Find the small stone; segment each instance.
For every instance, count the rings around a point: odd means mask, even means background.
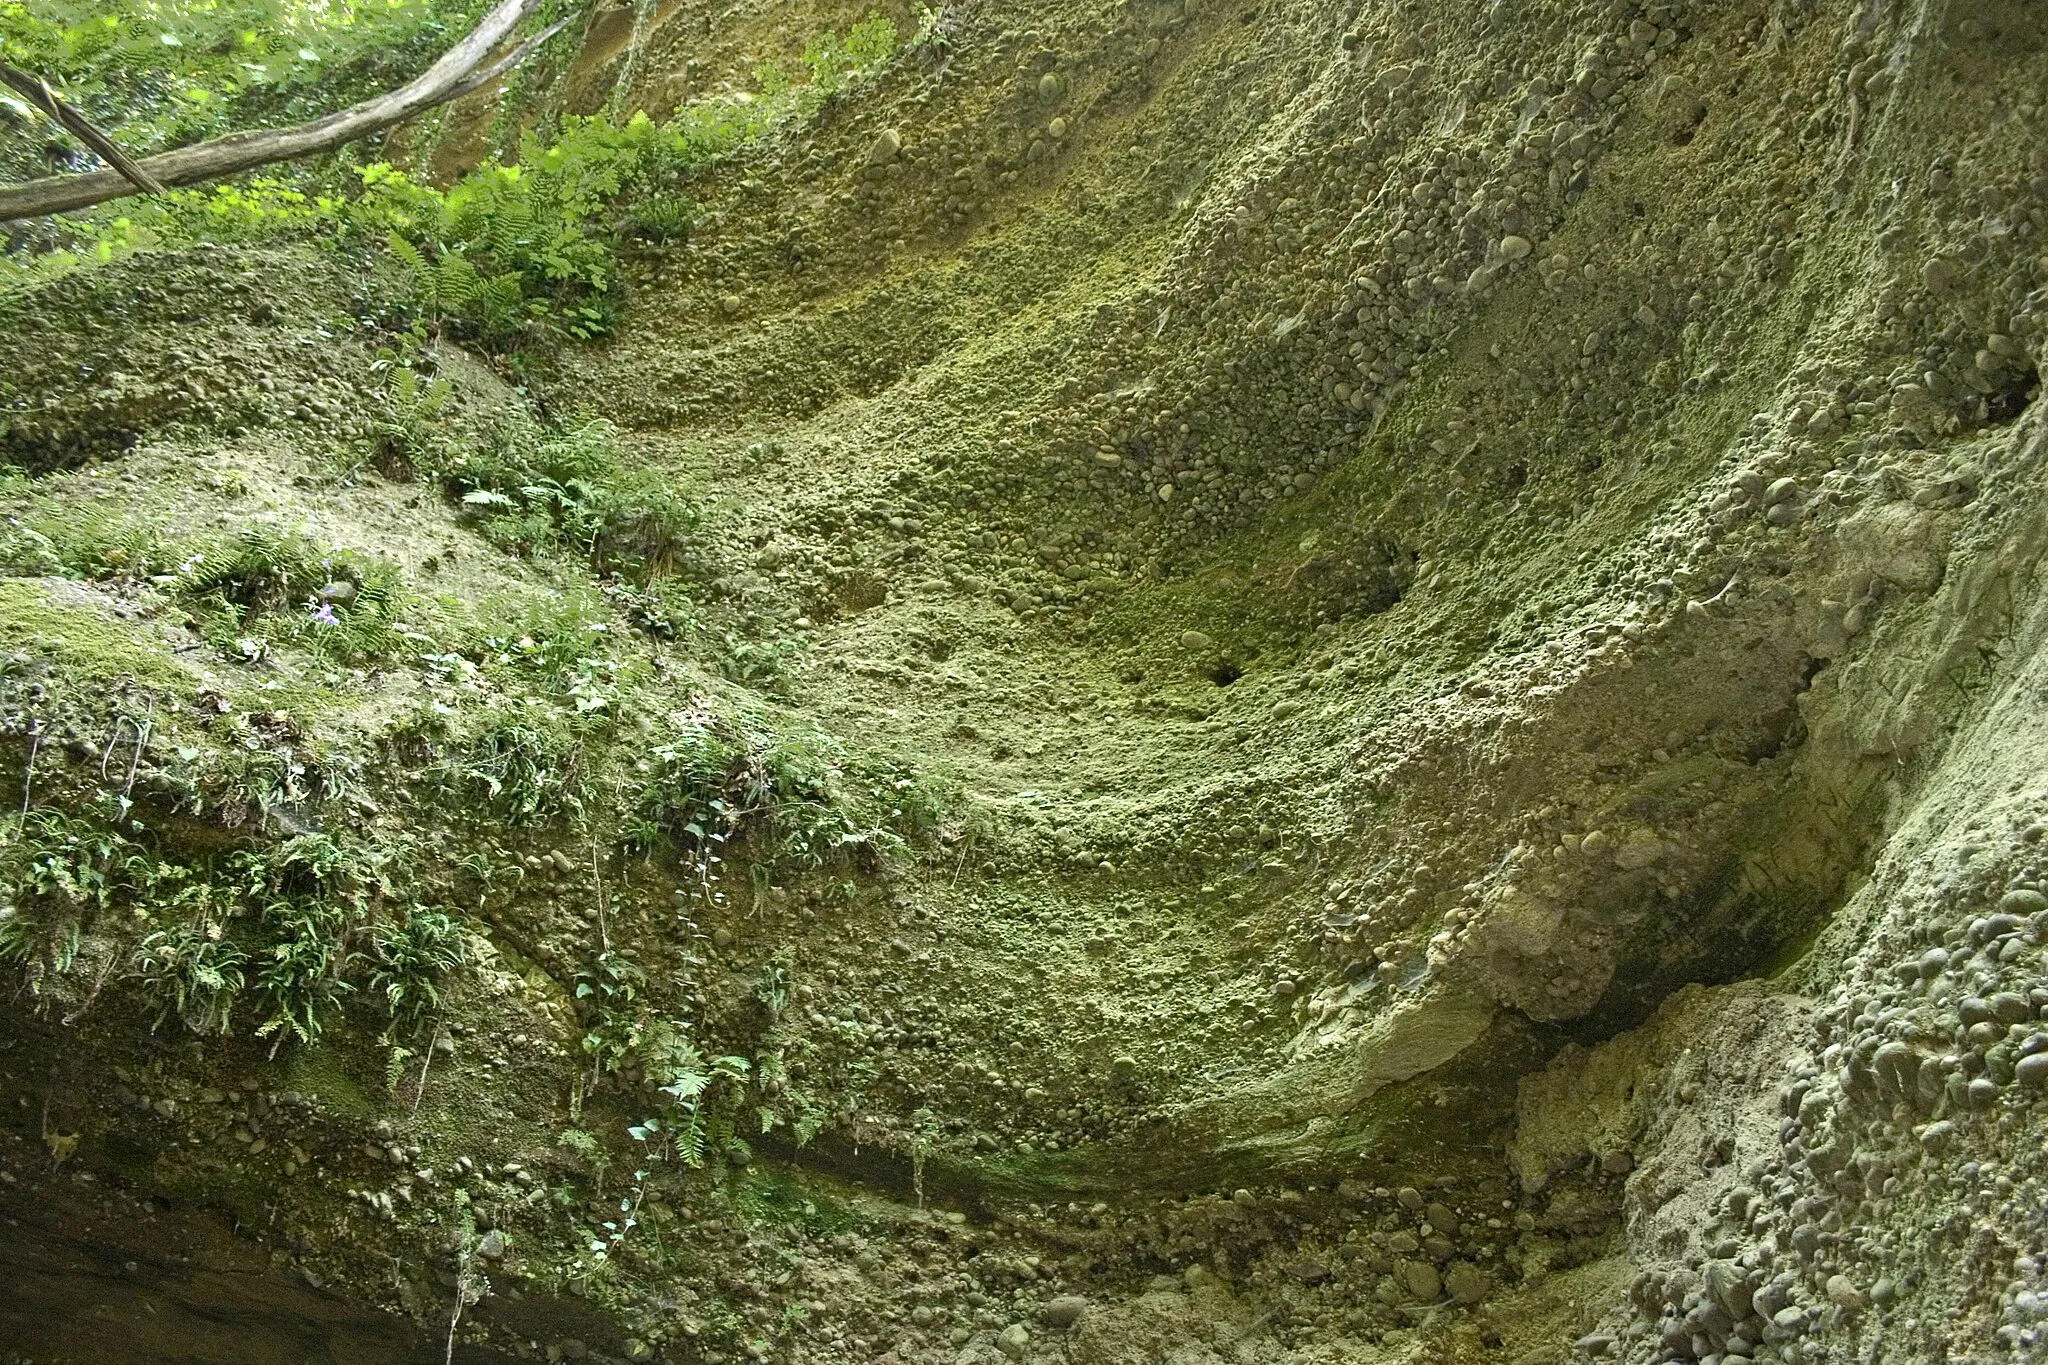
[[[1037,85],[1037,93],[1041,102],[1050,105],[1058,102],[1063,96],[1065,87],[1063,81],[1056,73],[1046,72],[1040,78]]]
[[[1857,1312],[1865,1306],[1866,1300],[1863,1293],[1854,1282],[1844,1275],[1836,1273],[1826,1281],[1825,1291],[1830,1301],[1847,1312]]]
[[[1055,141],[1063,140],[1067,133],[1068,127],[1067,121],[1062,117],[1054,117],[1048,124],[1046,130],[1048,136]]]
[[[1183,648],[1193,651],[1206,651],[1214,646],[1213,638],[1199,630],[1190,629],[1182,632],[1180,642]]]
[[[1040,1310],[1040,1319],[1049,1328],[1064,1331],[1073,1327],[1088,1307],[1088,1300],[1082,1295],[1069,1294],[1058,1296],[1048,1301]]]
[[[727,293],[720,297],[719,306],[722,313],[728,317],[736,316],[743,306],[741,298],[737,294]]]
[[[1923,284],[1930,292],[1939,296],[1950,293],[1960,286],[1964,277],[1962,267],[1955,261],[1949,258],[1937,256],[1927,262],[1922,271]]]
[[[1580,1338],[1576,1343],[1576,1349],[1586,1357],[1604,1357],[1614,1345],[1614,1337],[1605,1333],[1593,1333]]]
[[[2026,1089],[2039,1090],[2048,1087],[2048,1052],[2038,1052],[2019,1059],[2014,1068],[2014,1078],[2017,1084]]]
[[[1499,249],[1503,258],[1511,262],[1517,262],[1529,256],[1533,248],[1532,244],[1527,238],[1517,235],[1508,235],[1500,240]]]
[[[358,595],[358,587],[354,582],[347,580],[335,580],[322,587],[319,596],[322,601],[339,606],[347,606],[354,603]]]
[[[1453,1299],[1462,1304],[1476,1304],[1482,1301],[1490,1291],[1491,1285],[1489,1278],[1475,1266],[1466,1261],[1454,1261],[1448,1267],[1444,1278],[1445,1286]]]
[[[1290,1265],[1287,1269],[1288,1274],[1303,1284],[1312,1285],[1321,1284],[1331,1277],[1330,1267],[1314,1260],[1304,1260]]]
[[[2022,917],[2028,917],[2048,909],[2048,897],[2038,891],[2027,889],[2019,889],[2006,892],[1997,906],[2000,912]]]
[[[1587,833],[1580,842],[1580,852],[1587,856],[1598,856],[1612,849],[1614,842],[1612,838],[1603,831],[1597,829]]]
[[[901,134],[897,129],[889,128],[884,130],[872,145],[868,157],[869,164],[876,167],[887,166],[895,161],[902,150],[903,142]]]
[[[1423,1261],[1412,1260],[1403,1263],[1400,1272],[1403,1283],[1413,1297],[1425,1303],[1433,1302],[1440,1297],[1442,1290],[1441,1279],[1435,1267]]]
[[[1021,1361],[1025,1357],[1030,1339],[1029,1330],[1021,1323],[1013,1323],[1002,1330],[995,1343],[1000,1351],[1011,1359]]]
[[[1709,1298],[1737,1321],[1747,1317],[1753,1307],[1751,1290],[1741,1266],[1731,1259],[1712,1259],[1701,1268],[1704,1286]]]
[[[1421,1210],[1425,1205],[1425,1200],[1419,1190],[1413,1187],[1402,1187],[1397,1191],[1396,1198],[1403,1207],[1415,1211]]]
[[[1786,529],[1798,522],[1803,514],[1803,507],[1797,501],[1787,501],[1768,508],[1763,515],[1767,523],[1777,529]]]
[[[1796,479],[1788,477],[1782,477],[1767,485],[1763,495],[1764,506],[1770,507],[1795,498],[1799,495],[1800,487]]]

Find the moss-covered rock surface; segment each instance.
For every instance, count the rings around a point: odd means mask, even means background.
[[[0,1214],[7,1360],[656,1360],[695,1365],[1307,1365],[2020,1361],[2048,1354],[2048,778],[2048,506],[2037,360],[2048,341],[2048,30],[2034,7],[1728,3],[1340,6],[1149,0],[888,12],[674,2],[584,13],[520,73],[334,166],[17,233],[0,308]]]

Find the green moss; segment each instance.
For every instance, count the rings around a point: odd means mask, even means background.
[[[189,695],[195,680],[130,623],[116,621],[93,607],[68,605],[53,599],[53,590],[42,583],[0,578],[0,650],[53,663],[60,686],[83,688],[130,682],[158,686]]]
[[[727,1188],[730,1201],[749,1219],[762,1224],[799,1230],[810,1237],[828,1237],[861,1228],[865,1221],[839,1199],[817,1187],[814,1181],[797,1179],[791,1174],[756,1166],[730,1179]]]

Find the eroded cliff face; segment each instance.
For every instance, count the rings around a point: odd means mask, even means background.
[[[629,256],[618,333],[506,366],[442,342],[418,362],[432,399],[379,378],[381,269],[294,242],[137,255],[7,301],[8,578],[0,581],[0,696],[15,823],[1,1189],[41,1296],[0,1328],[33,1359],[163,1358],[79,1337],[77,1321],[169,1311],[367,1354],[799,1362],[1987,1361],[2040,1356],[2048,1035],[2042,425],[2045,36],[2033,6],[1224,6],[949,8],[872,78],[695,181],[689,236]],[[782,12],[678,4],[600,15],[560,89],[572,107],[667,110],[742,82],[797,31]],[[654,541],[647,478],[703,504],[686,537]],[[473,156],[490,98],[451,114],[445,158]],[[312,624],[264,625],[304,606],[358,632],[339,650]],[[58,1268],[93,1246],[132,1248],[100,1278]],[[189,553],[232,562],[195,594]]]

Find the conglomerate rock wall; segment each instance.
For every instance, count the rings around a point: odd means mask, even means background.
[[[949,7],[873,79],[704,181],[688,244],[631,261],[620,332],[517,377],[445,348],[455,414],[585,412],[616,422],[622,461],[704,493],[700,635],[726,641],[720,677],[620,585],[589,607],[610,668],[544,674],[604,722],[555,755],[589,791],[504,815],[505,766],[468,792],[429,780],[486,688],[442,651],[336,673],[208,652],[151,591],[17,573],[8,720],[26,791],[55,706],[93,736],[46,802],[92,798],[108,679],[166,696],[158,737],[246,709],[245,749],[359,756],[353,825],[421,836],[405,856],[474,900],[491,961],[436,1020],[423,1068],[371,1033],[190,1051],[121,999],[118,930],[86,936],[92,975],[16,1007],[22,1126],[7,1191],[109,1177],[165,1219],[220,1205],[313,1285],[442,1326],[485,1267],[498,1286],[458,1322],[464,1352],[671,1360],[1152,1362],[2023,1361],[2048,1352],[2042,1142],[2048,1123],[2041,425],[2048,29],[2030,4],[1280,5]],[[304,342],[352,288],[282,249],[178,255],[161,289],[128,261],[13,318],[38,403],[10,449],[47,453],[13,524],[118,496],[194,522],[287,521],[436,581],[452,613],[574,597],[575,567],[502,558],[399,472],[307,478],[331,432],[378,430],[369,341]],[[633,784],[718,725],[738,734],[806,726],[946,788],[926,835],[837,863],[622,855]],[[782,11],[685,3],[601,14],[566,86],[572,106],[666,109],[743,78],[792,31]],[[644,1038],[593,1068],[600,1009],[631,990],[690,1016],[710,1050],[749,1057],[748,1125],[698,1170],[641,1170],[623,1133],[656,1080]],[[279,801],[285,833],[334,828],[333,777]],[[164,837],[195,849],[251,835],[205,803]],[[201,1319],[224,1291],[166,1263],[146,1275]],[[261,711],[238,690],[260,668],[319,693]],[[48,1255],[32,1269],[50,1304],[102,1306]],[[41,1313],[8,1320],[20,1341],[76,1352]],[[282,302],[243,315],[248,279],[291,274]],[[150,325],[78,325],[102,300]],[[741,756],[734,782],[782,780]]]

